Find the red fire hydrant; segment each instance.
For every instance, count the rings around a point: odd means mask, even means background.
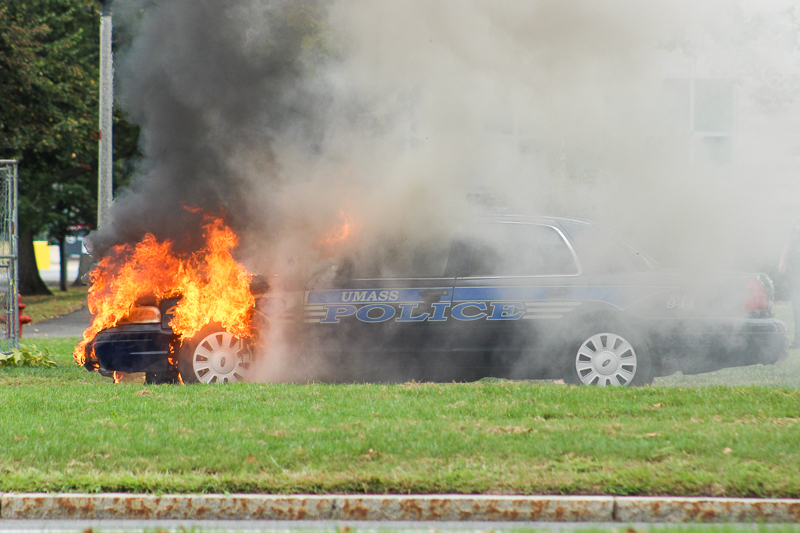
[[[23,325],[32,322],[33,319],[29,316],[23,314],[23,311],[26,306],[22,301],[21,294],[18,293],[18,298],[19,320],[19,333],[20,339],[22,336]]]

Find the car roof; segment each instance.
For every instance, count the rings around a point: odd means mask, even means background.
[[[585,224],[597,226],[594,222],[568,217],[545,215],[529,215],[507,214],[492,214],[490,215],[483,215],[476,217],[476,221],[491,222],[520,222],[529,223],[552,224],[558,224],[563,222]]]

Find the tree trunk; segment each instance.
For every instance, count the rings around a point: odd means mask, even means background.
[[[19,290],[22,295],[47,295],[52,294],[41,278],[36,263],[33,241],[34,235],[32,229],[20,228],[20,232],[18,245],[19,257],[18,265],[19,267]]]
[[[66,292],[67,290],[67,275],[68,260],[66,250],[66,239],[62,235],[59,239],[58,247],[59,246],[60,269],[59,286],[59,290]]]

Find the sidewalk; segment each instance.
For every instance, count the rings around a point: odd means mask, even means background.
[[[40,322],[24,326],[22,332],[22,340],[30,338],[81,337],[83,333],[89,326],[91,322],[91,317],[88,308],[83,308],[63,316]]]

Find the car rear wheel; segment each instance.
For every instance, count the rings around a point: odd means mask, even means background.
[[[644,385],[652,382],[652,375],[648,359],[641,351],[642,345],[633,341],[634,337],[629,334],[625,336],[609,331],[590,335],[583,340],[577,348],[572,351],[573,365],[568,374],[568,381],[575,384],[584,385],[607,386],[631,386]]]
[[[184,383],[233,383],[247,380],[252,364],[252,351],[248,343],[242,339],[218,327],[207,327],[202,330],[194,337],[180,347],[178,366]]]

